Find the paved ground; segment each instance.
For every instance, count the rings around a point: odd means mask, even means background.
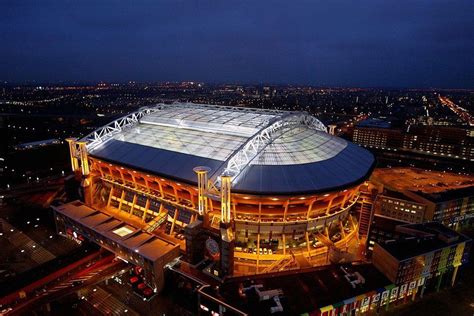
[[[126,314],[132,316],[138,316],[139,314],[130,307],[124,304],[124,302],[118,299],[98,285],[93,287],[87,288],[86,291],[80,291],[83,292],[83,301],[91,306],[90,307],[98,310],[105,314],[112,315],[122,315]]]
[[[36,268],[40,269],[57,257],[66,256],[79,247],[79,245],[73,241],[57,235],[55,229],[54,222],[50,210],[37,206],[29,206],[12,202],[11,205],[5,205],[0,206],[0,247],[1,251],[0,266],[0,284],[4,282],[10,282],[15,276],[19,277],[30,270]]]

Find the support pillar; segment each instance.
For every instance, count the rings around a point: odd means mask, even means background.
[[[146,217],[148,210],[150,206],[150,199],[147,199],[145,205],[144,210],[142,216],[142,222],[145,223],[146,221]]]
[[[328,204],[325,214],[328,215],[330,214],[330,212],[334,198],[335,197],[331,198],[329,203]]]
[[[260,233],[257,233],[257,253],[256,251],[257,259],[257,269],[256,271],[258,274],[259,270],[259,261],[260,257],[259,259],[260,251]]]
[[[420,298],[423,298],[424,293],[426,288],[426,284],[423,284],[422,289],[420,294]]]
[[[440,292],[439,291],[441,284],[444,273],[441,273],[438,278],[438,280],[436,288],[436,292]]]
[[[453,287],[455,283],[456,278],[459,266],[456,266],[454,269],[451,281],[451,286]]]
[[[220,225],[221,239],[221,254],[220,259],[222,276],[230,276],[233,274],[234,264],[234,235],[231,218],[231,176],[224,174],[221,177],[221,221]]]
[[[68,142],[70,154],[71,166],[73,172],[76,172],[79,168],[79,166],[76,151],[76,139],[74,138],[67,138],[66,141]]]
[[[107,203],[107,208],[111,207],[110,206],[111,201],[113,196],[114,186],[111,186],[111,187]]]
[[[198,208],[199,218],[203,223],[204,227],[208,225],[208,199],[206,195],[208,188],[208,174],[211,169],[204,166],[194,167],[193,171],[197,174],[198,180]]]
[[[80,158],[80,166],[82,177],[81,187],[83,192],[84,202],[87,206],[92,206],[93,200],[93,189],[92,180],[90,176],[90,170],[87,151],[86,142],[82,141],[78,141],[77,146],[78,154]]]
[[[175,224],[178,214],[179,210],[178,212],[178,209],[175,209],[174,218],[173,216],[172,224],[170,229],[170,233],[168,234],[172,235],[174,230]]]

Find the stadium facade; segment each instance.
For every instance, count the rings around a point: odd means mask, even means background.
[[[180,249],[190,263],[196,264],[205,260],[211,263],[208,270],[216,276],[262,273],[289,268],[302,260],[312,266],[315,258],[326,257],[330,248],[342,248],[357,236],[357,222],[349,213],[359,197],[359,188],[371,174],[376,160],[367,150],[328,133],[320,121],[307,113],[183,103],[173,103],[144,108],[110,123],[79,140],[69,139],[72,168],[82,180],[83,204],[89,211],[74,215],[78,205],[55,207],[59,230],[82,234],[137,264],[143,264],[139,249],[153,242],[159,244],[156,251],[165,251],[164,257],[149,255],[152,251],[147,247],[148,260],[160,260],[162,266]],[[97,222],[89,220],[100,213],[105,215]],[[115,221],[105,228],[108,232],[101,231],[99,225]],[[143,237],[127,244],[127,240],[139,235]]]

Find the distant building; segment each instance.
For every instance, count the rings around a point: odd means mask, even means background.
[[[25,150],[38,148],[51,145],[57,145],[63,143],[58,139],[47,139],[45,140],[36,141],[32,142],[24,143],[19,144],[14,147],[15,150]]]
[[[410,224],[417,224],[434,221],[442,223],[457,230],[462,226],[472,225],[474,221],[474,177],[450,173],[429,171],[412,168],[379,168],[374,171],[369,183],[373,190],[377,191],[369,208],[365,210],[368,228],[366,245],[369,256],[374,248],[374,244],[393,239],[398,239],[400,234],[396,229],[397,225]],[[364,221],[360,220],[361,228]]]
[[[456,161],[459,163],[462,161],[474,162],[474,140],[472,128],[449,127],[443,126],[411,125],[407,127],[394,127],[390,122],[379,119],[372,118],[360,122],[354,128],[351,136],[353,142],[376,151],[383,160],[390,161],[397,161],[401,159],[406,162],[415,161],[423,161],[423,157],[429,157],[434,162]]]
[[[410,168],[387,168],[375,170],[371,178],[371,183],[378,186],[379,193],[374,203],[374,214],[409,223],[421,223],[429,221],[437,221],[449,226],[454,225],[462,225],[471,223],[474,218],[474,177],[466,176],[450,173],[443,173]]]
[[[374,204],[374,208],[377,215],[381,215],[386,217],[411,223],[421,223],[425,221],[426,217],[425,218],[427,208],[426,204],[418,202],[414,199],[403,193],[395,191],[386,190],[385,192],[377,196]]]
[[[372,261],[375,267],[381,271],[388,279],[398,285],[424,279],[424,283],[423,292],[426,287],[433,287],[438,291],[444,279],[444,284],[454,285],[459,266],[468,262],[471,240],[466,236],[459,234],[439,223],[433,222],[421,224],[399,225],[396,229],[402,236],[397,240],[388,240],[382,243],[376,243],[373,250]]]

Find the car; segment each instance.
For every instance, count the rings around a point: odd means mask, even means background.
[[[83,281],[81,280],[75,280],[77,281],[73,281],[72,284],[74,286],[78,286],[83,284]]]
[[[142,290],[146,288],[147,287],[145,283],[142,283],[138,284],[137,288],[140,290]]]
[[[143,295],[147,298],[149,298],[153,295],[153,291],[148,287],[146,288],[142,291]]]
[[[139,280],[139,278],[135,276],[131,278],[129,279],[131,280],[129,280],[132,285],[138,282]]]

